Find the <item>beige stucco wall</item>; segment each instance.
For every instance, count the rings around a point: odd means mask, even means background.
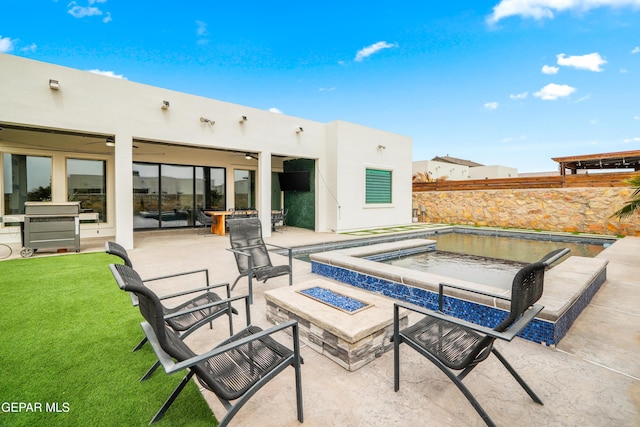
[[[611,214],[620,208],[631,197],[632,189],[628,188],[567,188],[563,189],[539,189],[418,192],[413,193],[413,202],[419,213],[419,220],[426,222],[530,229],[552,231],[589,233],[609,235],[640,235],[640,216],[636,215],[625,221],[611,218]]]
[[[218,166],[227,167],[228,183],[233,183],[233,168],[257,170],[257,205],[265,225],[265,235],[270,235],[271,171],[282,169],[282,158],[305,158],[316,160],[316,231],[339,231],[407,223],[411,221],[411,138],[342,121],[323,123],[202,97],[0,53],[0,123],[29,127],[113,136],[117,146],[106,154],[85,156],[106,160],[109,222],[100,226],[100,235],[115,235],[117,241],[127,247],[133,244],[131,163],[137,161]],[[393,203],[383,206],[365,206],[364,169],[367,165],[393,170]],[[159,142],[171,147],[193,147],[257,153],[260,160],[246,162],[244,158],[218,152],[215,158],[204,157],[201,152],[181,150],[176,156],[167,155],[138,158],[134,148],[134,140]],[[66,200],[64,159],[76,153],[60,151],[53,155],[52,190],[54,201]],[[47,147],[33,148],[8,140],[0,134],[0,153],[28,154],[47,153]],[[59,80],[59,90],[49,89],[49,79]],[[0,241],[6,235],[16,235],[0,225]],[[200,116],[216,121],[214,126],[200,122]],[[160,108],[162,101],[170,101],[170,108],[165,110]],[[239,123],[240,116],[248,116],[246,123]],[[0,188],[2,188],[2,165],[0,161]],[[227,206],[232,207],[233,199],[227,199]],[[85,232],[99,230],[86,227]],[[229,188],[228,195],[233,195],[233,188]],[[301,126],[304,132],[296,132]]]

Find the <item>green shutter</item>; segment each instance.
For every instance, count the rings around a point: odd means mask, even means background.
[[[387,170],[366,169],[366,204],[373,204],[392,203],[392,172]]]

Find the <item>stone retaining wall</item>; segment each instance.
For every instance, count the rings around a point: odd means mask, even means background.
[[[551,231],[574,232],[610,235],[640,235],[640,215],[635,215],[623,221],[611,217],[611,214],[621,208],[632,195],[633,189],[616,187],[610,188],[595,187],[589,188],[525,189],[457,191],[433,191],[413,193],[413,203],[418,212],[419,221],[423,222],[516,228]]]

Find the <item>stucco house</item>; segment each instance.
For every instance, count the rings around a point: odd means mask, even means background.
[[[81,223],[81,237],[110,236],[127,248],[134,247],[134,231],[194,226],[195,209],[223,210],[249,208],[258,210],[266,237],[270,235],[271,210],[288,208],[288,224],[321,232],[338,232],[361,228],[411,223],[411,138],[343,121],[323,123],[137,83],[0,53],[0,185],[2,189],[0,242],[20,241],[19,228],[14,219],[24,212],[24,202],[30,200],[81,201],[83,209],[98,214],[100,222]],[[282,191],[279,180],[295,176],[309,179],[308,188]]]

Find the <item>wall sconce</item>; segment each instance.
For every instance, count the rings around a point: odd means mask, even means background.
[[[215,121],[208,119],[209,118],[200,117],[200,121],[203,123],[207,123],[211,126],[215,125]]]
[[[170,106],[170,105],[169,101],[163,100],[162,103],[161,109],[163,110],[167,110]]]
[[[115,146],[115,142],[113,138],[109,137],[107,137],[105,142],[106,146],[110,147],[114,147]]]
[[[50,79],[49,82],[49,86],[51,90],[59,90],[60,87],[59,82],[58,80]]]
[[[378,145],[377,148],[379,150],[385,150],[386,148],[386,146],[382,145]]]
[[[298,134],[305,131],[304,130],[302,127],[298,127],[296,130],[296,134],[297,132]]]
[[[239,119],[239,123],[241,123],[241,124],[247,121],[247,119],[248,121],[247,116],[241,116],[240,121]]]

